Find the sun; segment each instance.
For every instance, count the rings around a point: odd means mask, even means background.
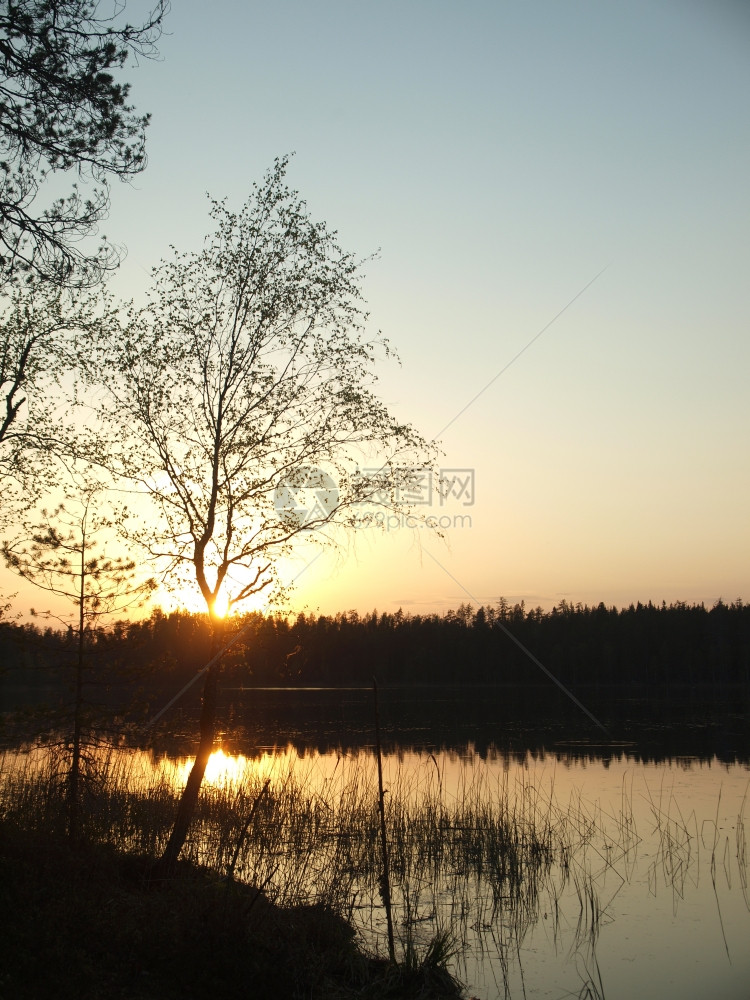
[[[165,613],[181,611],[199,615],[205,615],[207,610],[205,602],[199,591],[186,588],[157,592],[152,599],[152,605],[159,605]],[[264,613],[269,610],[268,596],[264,590],[249,597],[238,605],[230,607],[230,595],[222,591],[216,601],[215,610],[215,615],[222,620],[249,612],[259,612]]]
[[[228,574],[222,581],[214,608],[215,617],[221,619],[233,618],[248,613],[270,614],[277,608],[280,594],[284,592],[283,583],[279,584],[274,573],[271,584],[261,587],[235,604],[231,599],[241,593],[248,582],[248,573],[236,569],[233,575]],[[191,614],[203,616],[207,614],[206,603],[195,580],[187,576],[164,582],[151,598],[152,607],[158,605],[166,613],[182,611]],[[209,585],[216,581],[209,573]]]
[[[227,617],[229,613],[229,598],[227,594],[222,592],[219,595],[214,606],[214,613],[216,617],[223,619]]]

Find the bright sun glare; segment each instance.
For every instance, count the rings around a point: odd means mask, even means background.
[[[226,754],[222,748],[215,751],[210,755],[206,769],[204,780],[209,784],[220,786],[241,781],[250,763],[244,755],[231,756]]]
[[[217,787],[223,787],[230,784],[241,783],[252,763],[243,755],[228,755],[222,748],[212,752],[207,763],[204,779],[205,784]],[[184,785],[195,761],[194,756],[180,761],[172,766],[172,779],[177,787]]]
[[[221,618],[225,618],[228,613],[229,609],[229,604],[228,597],[222,592],[217,599],[214,610],[216,615]]]
[[[166,613],[179,610],[186,611],[193,614],[206,614],[205,602],[200,594],[187,589],[170,593],[157,593],[154,598],[154,604],[159,604]],[[216,614],[221,618],[237,614],[256,611],[264,612],[268,610],[268,599],[265,590],[241,602],[237,608],[229,609],[228,595],[221,593],[216,604]]]

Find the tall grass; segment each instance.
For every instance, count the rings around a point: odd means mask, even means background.
[[[381,930],[380,880],[382,875],[374,761],[363,756],[341,758],[332,773],[322,778],[293,764],[270,769],[248,768],[241,775],[203,788],[197,814],[182,856],[222,876],[229,874],[261,888],[275,904],[325,903],[354,917],[377,938]],[[545,813],[531,787],[512,787],[508,781],[494,786],[482,771],[464,779],[450,796],[444,791],[442,774],[433,757],[414,780],[399,768],[387,783],[385,806],[395,910],[400,914],[402,953],[415,946],[410,927],[421,922],[436,924],[438,895],[447,891],[461,911],[460,897],[481,884],[490,908],[509,903],[528,906],[538,892],[538,881],[559,851],[559,834],[549,810]],[[87,839],[128,852],[158,857],[168,837],[178,795],[178,781],[165,770],[143,770],[139,755],[101,749],[83,784],[82,815]],[[65,798],[53,755],[39,751],[25,755],[7,754],[0,763],[0,820],[26,829],[65,830]],[[446,918],[461,923],[455,906]]]
[[[694,813],[684,817],[671,793],[655,793],[649,803],[653,829],[638,831],[634,817],[632,778],[624,778],[620,800],[610,813],[574,792],[560,804],[551,781],[546,788],[532,769],[493,770],[471,765],[449,772],[429,753],[401,768],[391,757],[385,775],[385,808],[394,919],[401,971],[436,968],[449,957],[458,976],[468,978],[462,946],[471,941],[476,953],[488,948],[505,984],[506,995],[524,993],[520,955],[526,936],[544,920],[546,933],[555,940],[566,938],[583,983],[582,996],[604,995],[596,954],[599,931],[612,917],[612,903],[634,869],[642,834],[656,840],[658,849],[649,856],[648,881],[668,886],[677,901],[697,876],[697,842],[711,840],[709,827],[698,829]],[[386,955],[376,760],[371,754],[341,755],[334,764],[277,752],[204,786],[183,856],[211,871],[218,880],[249,882],[278,906],[321,904],[347,916],[379,953]],[[90,757],[82,790],[82,822],[88,840],[128,853],[158,857],[169,836],[185,766],[150,760],[142,754],[99,747]],[[55,755],[47,750],[0,757],[0,821],[21,829],[65,832],[67,819],[65,789]],[[743,802],[736,828],[736,848],[743,894],[747,895],[747,857]],[[720,860],[727,849],[714,832],[713,856]]]

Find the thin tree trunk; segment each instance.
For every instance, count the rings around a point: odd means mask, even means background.
[[[214,747],[218,684],[221,662],[219,661],[211,666],[207,672],[203,690],[200,723],[200,739],[195,761],[181,796],[174,825],[168,842],[163,854],[156,863],[152,872],[152,878],[171,878],[174,874],[179,855],[183,847],[197,806],[200,789],[208,762]],[[222,632],[216,625],[213,630],[212,645],[212,657],[219,650]]]
[[[74,711],[74,726],[71,768],[69,778],[69,835],[72,840],[78,839],[80,831],[80,768],[82,724],[83,680],[85,623],[85,572],[86,536],[84,528],[82,538],[80,572],[80,589],[78,599],[79,613]]]

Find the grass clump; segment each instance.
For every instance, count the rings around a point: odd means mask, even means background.
[[[271,997],[379,1000],[459,998],[462,990],[451,970],[462,965],[462,944],[474,923],[537,912],[539,879],[550,869],[559,837],[532,784],[491,783],[482,771],[448,787],[434,757],[427,758],[412,781],[397,767],[388,776],[385,811],[397,945],[391,962],[384,960],[382,853],[379,837],[374,762],[368,755],[338,759],[327,772],[316,759],[284,763],[283,754],[233,770],[234,761],[219,754],[227,775],[204,786],[175,883],[149,884],[148,872],[164,848],[176,808],[182,764],[116,750],[100,755],[82,788],[83,834],[75,847],[67,841],[64,787],[49,756],[41,748],[0,759],[0,830],[2,834],[6,922],[14,922],[12,953],[17,957],[0,982],[0,995],[109,998]]]
[[[0,829],[0,877],[6,959],[0,982],[0,995],[18,998],[131,998],[141,1000],[200,997],[243,998],[251,996],[311,997],[328,995],[330,985],[345,984],[365,961],[356,948],[354,932],[340,915],[320,904],[287,909],[273,905],[253,887],[221,880],[214,873],[187,862],[181,864],[178,877],[162,885],[148,881],[153,858],[122,854],[108,845],[71,845],[65,840],[1,824]]]
[[[177,877],[160,885],[148,880],[153,858],[123,854],[108,845],[72,845],[66,840],[2,823],[0,827],[0,892],[7,960],[0,976],[0,995],[23,1000],[89,1000],[187,1000],[211,996],[225,1000],[254,997],[313,998],[425,998],[460,997],[458,985],[439,964],[437,952],[395,968],[362,952],[349,921],[323,903],[285,907],[272,904],[263,893],[244,883],[230,882],[190,862],[180,862]]]
[[[355,872],[341,867],[354,836],[331,826],[333,806],[286,776],[266,792],[263,785],[205,789],[191,839],[174,879],[157,883],[150,874],[168,833],[177,793],[163,781],[146,788],[118,765],[105,769],[84,797],[84,836],[73,841],[66,835],[65,788],[48,765],[27,763],[0,769],[0,894],[6,961],[0,973],[0,995],[22,1000],[89,1000],[187,1000],[209,996],[222,1000],[263,997],[345,1000],[404,997],[425,1000],[461,997],[460,985],[440,963],[446,955],[436,947],[419,958],[408,949],[400,963],[389,963],[367,952],[350,920]]]

